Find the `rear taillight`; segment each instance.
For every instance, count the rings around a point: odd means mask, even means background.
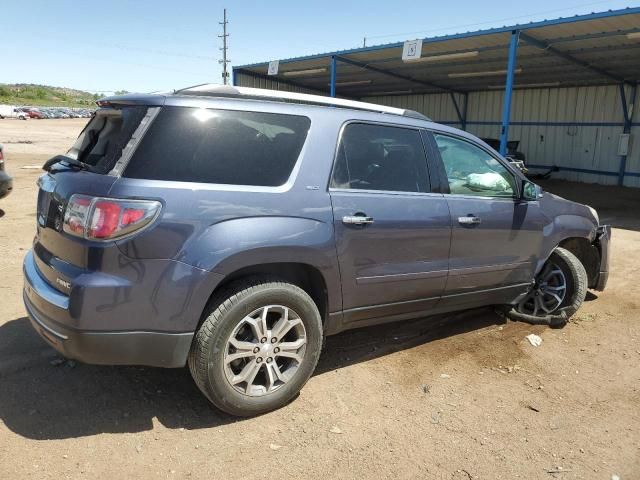
[[[147,227],[156,219],[161,209],[161,203],[153,200],[130,200],[94,197],[74,193],[70,198],[65,211],[63,229],[68,234],[94,240],[107,240],[118,239]]]

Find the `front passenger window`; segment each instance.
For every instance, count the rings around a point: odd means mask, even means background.
[[[444,165],[448,180],[451,194],[458,194],[478,196],[503,197],[514,197],[516,189],[514,176],[495,158],[484,150],[464,140],[440,134],[434,134],[435,139]]]
[[[403,192],[428,192],[428,182],[426,158],[420,134],[417,130],[407,128],[368,124],[358,124],[354,123],[346,126],[343,132],[336,159],[330,187],[348,189]]]

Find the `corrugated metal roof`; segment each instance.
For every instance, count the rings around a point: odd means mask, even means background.
[[[423,39],[422,57],[469,52],[479,52],[472,57],[425,62],[406,63],[401,60],[402,42],[280,60],[279,75],[267,77],[271,80],[287,81],[291,85],[322,92],[329,91],[331,56],[338,56],[337,92],[339,96],[358,97],[394,92],[429,93],[452,91],[462,92],[467,91],[490,90],[504,84],[505,74],[486,74],[470,77],[465,75],[505,70],[511,32],[519,29],[522,33],[519,44],[515,85],[521,87],[547,85],[561,86],[610,84],[623,79],[634,83],[640,81],[640,7],[624,9],[495,28],[471,32],[433,37]],[[266,77],[268,62],[235,67],[236,72]],[[323,69],[314,73],[292,76],[286,72]]]

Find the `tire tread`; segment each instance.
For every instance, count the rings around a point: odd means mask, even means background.
[[[250,414],[219,401],[209,391],[207,387],[208,381],[208,362],[209,350],[225,321],[226,315],[233,307],[246,298],[251,296],[264,289],[277,288],[285,289],[305,298],[315,306],[313,301],[306,291],[299,287],[276,278],[267,276],[255,276],[233,282],[214,294],[207,305],[203,321],[194,338],[188,357],[188,365],[195,383],[204,395],[217,407],[222,410],[235,415],[246,415]]]

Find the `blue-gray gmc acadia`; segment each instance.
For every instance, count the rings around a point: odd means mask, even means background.
[[[256,89],[203,85],[161,95],[126,95],[106,98],[70,150],[47,161],[39,185],[36,238],[24,261],[24,302],[34,328],[52,346],[67,357],[94,364],[129,364],[189,368],[198,387],[215,406],[234,415],[254,415],[289,403],[312,375],[325,337],[349,329],[494,304],[512,319],[562,326],[584,301],[587,288],[602,290],[607,282],[610,228],[600,224],[595,209],[544,192],[495,151],[470,133],[434,123],[417,112],[339,99]]]

